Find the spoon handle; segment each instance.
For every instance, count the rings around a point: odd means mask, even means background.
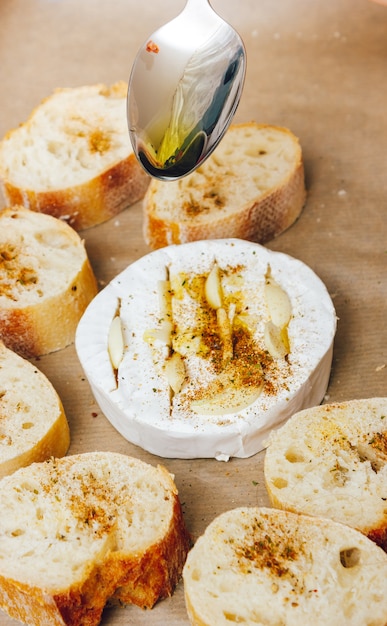
[[[198,23],[205,27],[208,22],[210,27],[213,27],[214,23],[220,21],[221,19],[212,8],[210,4],[209,0],[187,0],[186,4],[183,10],[186,17],[188,15],[192,18],[197,19]]]
[[[190,5],[197,7],[202,6],[210,5],[210,4],[209,0],[187,0],[185,9],[186,8]]]

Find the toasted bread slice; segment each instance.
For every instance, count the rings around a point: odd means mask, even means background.
[[[317,626],[385,626],[387,611],[387,555],[364,535],[354,529],[330,520],[266,508],[240,508],[223,513],[211,523],[189,553],[183,573],[184,586],[187,610],[192,626],[229,626],[237,623],[246,626],[276,625],[297,626],[313,624]]]
[[[19,468],[28,465],[33,462],[43,461],[53,456],[60,457],[66,454],[70,443],[70,435],[69,428],[62,403],[57,393],[48,379],[38,368],[12,351],[8,349],[0,341],[0,478],[12,473]]]
[[[387,551],[387,398],[369,398],[333,404],[328,404],[298,412],[283,426],[269,437],[264,466],[266,485],[272,504],[283,509],[328,517],[354,527],[376,542]]]
[[[50,625],[54,626],[95,626],[99,624],[104,606],[109,599],[150,609],[158,599],[171,595],[179,579],[189,546],[189,540],[173,478],[164,467],[155,467],[136,459],[112,452],[91,452],[31,465],[0,480],[0,509],[8,512],[0,517],[0,607],[11,616],[32,626]]]
[[[0,186],[8,206],[16,204],[66,220],[76,230],[82,230],[106,221],[142,198],[150,179],[138,162],[132,150],[127,126],[126,105],[127,83],[120,81],[109,87],[102,84],[58,89],[35,108],[28,120],[15,129],[8,132],[0,144]]]
[[[77,324],[86,307],[98,291],[97,283],[82,240],[70,226],[61,220],[44,214],[34,212],[18,206],[0,211],[0,338],[6,346],[25,357],[39,356],[65,347],[73,342]]]
[[[152,180],[143,201],[144,237],[151,250],[171,244],[180,244],[195,240],[233,237],[251,240],[260,243],[266,243],[291,226],[301,213],[306,197],[302,151],[298,140],[288,129],[251,122],[231,126],[215,151],[195,172],[177,181]]]

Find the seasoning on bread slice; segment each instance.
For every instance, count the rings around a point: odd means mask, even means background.
[[[266,508],[240,508],[223,513],[210,524],[189,553],[183,572],[184,587],[187,610],[192,626],[229,626],[234,623],[247,626],[268,625],[304,626],[312,624],[316,626],[385,626],[387,611],[387,555],[364,535],[354,529],[330,520]]]
[[[11,616],[32,626],[98,626],[102,612],[108,600],[150,608],[159,600],[172,594],[181,574],[189,546],[189,538],[184,522],[181,506],[173,478],[165,468],[153,466],[122,454],[107,452],[90,452],[30,465],[0,480],[0,509],[7,512],[0,517],[0,607]]]
[[[9,349],[0,341],[0,478],[12,473],[19,468],[36,462],[45,460],[53,456],[60,457],[66,454],[70,443],[70,435],[69,428],[62,403],[57,393],[48,379],[38,368]]]
[[[306,197],[302,151],[298,140],[288,128],[252,123],[232,125],[214,152],[196,171],[177,181],[152,180],[143,201],[144,237],[151,250],[171,244],[179,244],[195,240],[234,237],[264,243],[272,239],[291,226],[301,213]]]
[[[298,412],[284,425],[269,437],[264,466],[265,480],[269,496],[273,505],[280,508],[315,515],[325,516],[354,527],[368,536],[387,551],[387,397],[354,400],[333,404],[327,404]]]
[[[84,243],[76,232],[65,222],[54,217],[28,210],[20,206],[3,209],[0,213],[0,338],[6,346],[25,357],[39,356],[65,347],[73,342],[77,324],[86,307],[98,291],[96,280],[85,249]]]
[[[19,204],[36,211],[46,213],[65,220],[76,230],[82,230],[106,221],[142,198],[149,183],[149,177],[137,161],[131,146],[127,125],[126,105],[127,83],[120,81],[109,87],[102,84],[58,89],[35,108],[27,121],[7,133],[0,143],[0,186],[8,206]]]
[[[133,443],[163,457],[228,459],[233,456],[248,457],[263,449],[269,431],[298,410],[322,402],[329,380],[337,316],[326,287],[311,269],[298,260],[255,243],[236,239],[208,240],[161,248],[137,260],[117,276],[97,296],[86,310],[77,328],[75,345],[82,366],[102,411],[122,435]]]

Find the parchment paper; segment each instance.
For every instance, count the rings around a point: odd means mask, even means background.
[[[304,156],[308,194],[306,206],[297,223],[267,246],[293,255],[308,264],[325,283],[333,299],[339,319],[330,384],[325,402],[387,395],[386,265],[387,259],[387,8],[364,0],[213,0],[213,7],[238,30],[244,40],[248,57],[247,78],[236,121],[254,120],[289,127],[300,139]],[[32,109],[56,88],[128,79],[137,48],[159,26],[176,15],[184,6],[183,0],[113,0],[0,0],[0,136],[26,119]],[[157,458],[126,442],[112,427],[96,405],[73,348],[66,349],[35,361],[49,378],[61,396],[71,428],[71,453],[93,450],[112,450],[132,455],[154,464],[162,462],[175,476],[189,529],[195,539],[216,515],[235,506],[268,505],[262,470],[263,453],[246,460],[232,460],[227,463],[210,460],[183,461]],[[141,205],[137,204],[111,221],[81,233],[101,287],[133,261],[149,251],[142,238]],[[117,626],[126,624],[184,626],[188,624],[181,582],[173,596],[146,612],[134,607],[106,610],[102,625]],[[0,626],[10,626],[15,623],[0,612]]]

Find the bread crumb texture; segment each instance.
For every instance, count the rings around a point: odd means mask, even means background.
[[[51,296],[60,292],[65,284],[76,277],[82,264],[86,257],[84,245],[78,236],[63,223],[32,212],[28,212],[16,207],[0,214],[1,233],[0,238],[0,302],[6,306],[12,306],[12,303],[25,304],[32,304],[40,301],[49,294]]]
[[[284,425],[270,436],[264,464],[265,480],[272,503],[278,507],[300,512],[328,517],[357,528],[387,550],[387,398],[370,398],[335,404],[329,404],[298,412]]]
[[[153,248],[201,239],[239,237],[263,243],[276,236],[291,225],[301,213],[306,197],[302,151],[298,140],[288,129],[252,123],[232,125],[212,155],[193,173],[177,181],[171,182],[152,180],[144,199],[144,232],[147,243]]]
[[[62,457],[67,451],[70,441],[69,428],[60,398],[47,378],[36,366],[9,350],[0,341],[0,478],[29,463],[46,460],[52,456]]]
[[[86,306],[97,293],[97,284],[83,242],[75,231],[63,221],[50,216],[30,211],[20,206],[11,207],[0,211],[0,337],[8,347],[26,356],[36,356],[64,347],[73,341],[76,326]]]
[[[317,518],[266,508],[242,508],[226,512],[212,522],[190,552],[183,573],[187,608],[192,624],[226,626],[237,623],[253,626],[266,624],[294,626],[311,623],[318,625],[385,626],[387,607],[387,555],[378,547],[358,531],[327,519]]]
[[[149,182],[149,177],[137,161],[132,149],[127,126],[126,103],[127,85],[123,80],[108,87],[102,84],[72,88],[59,88],[34,109],[27,121],[7,133],[0,143],[0,183],[7,205],[20,204],[27,208],[65,219],[78,231],[105,221],[143,197]]]
[[[173,479],[163,467],[154,467],[138,460],[116,453],[93,452],[31,465],[0,481],[0,507],[8,513],[0,518],[0,601],[3,609],[19,620],[23,611],[13,601],[22,595],[24,601],[36,614],[28,623],[41,624],[42,615],[55,614],[55,619],[44,623],[86,626],[99,623],[103,608],[109,599],[151,608],[157,600],[171,594],[179,578],[188,549],[189,539]]]
[[[0,144],[0,171],[17,186],[38,191],[58,189],[77,185],[88,180],[113,163],[126,157],[130,151],[130,144],[126,119],[126,85],[123,81],[110,88],[100,85],[58,89],[35,109],[27,121],[8,133]]]

